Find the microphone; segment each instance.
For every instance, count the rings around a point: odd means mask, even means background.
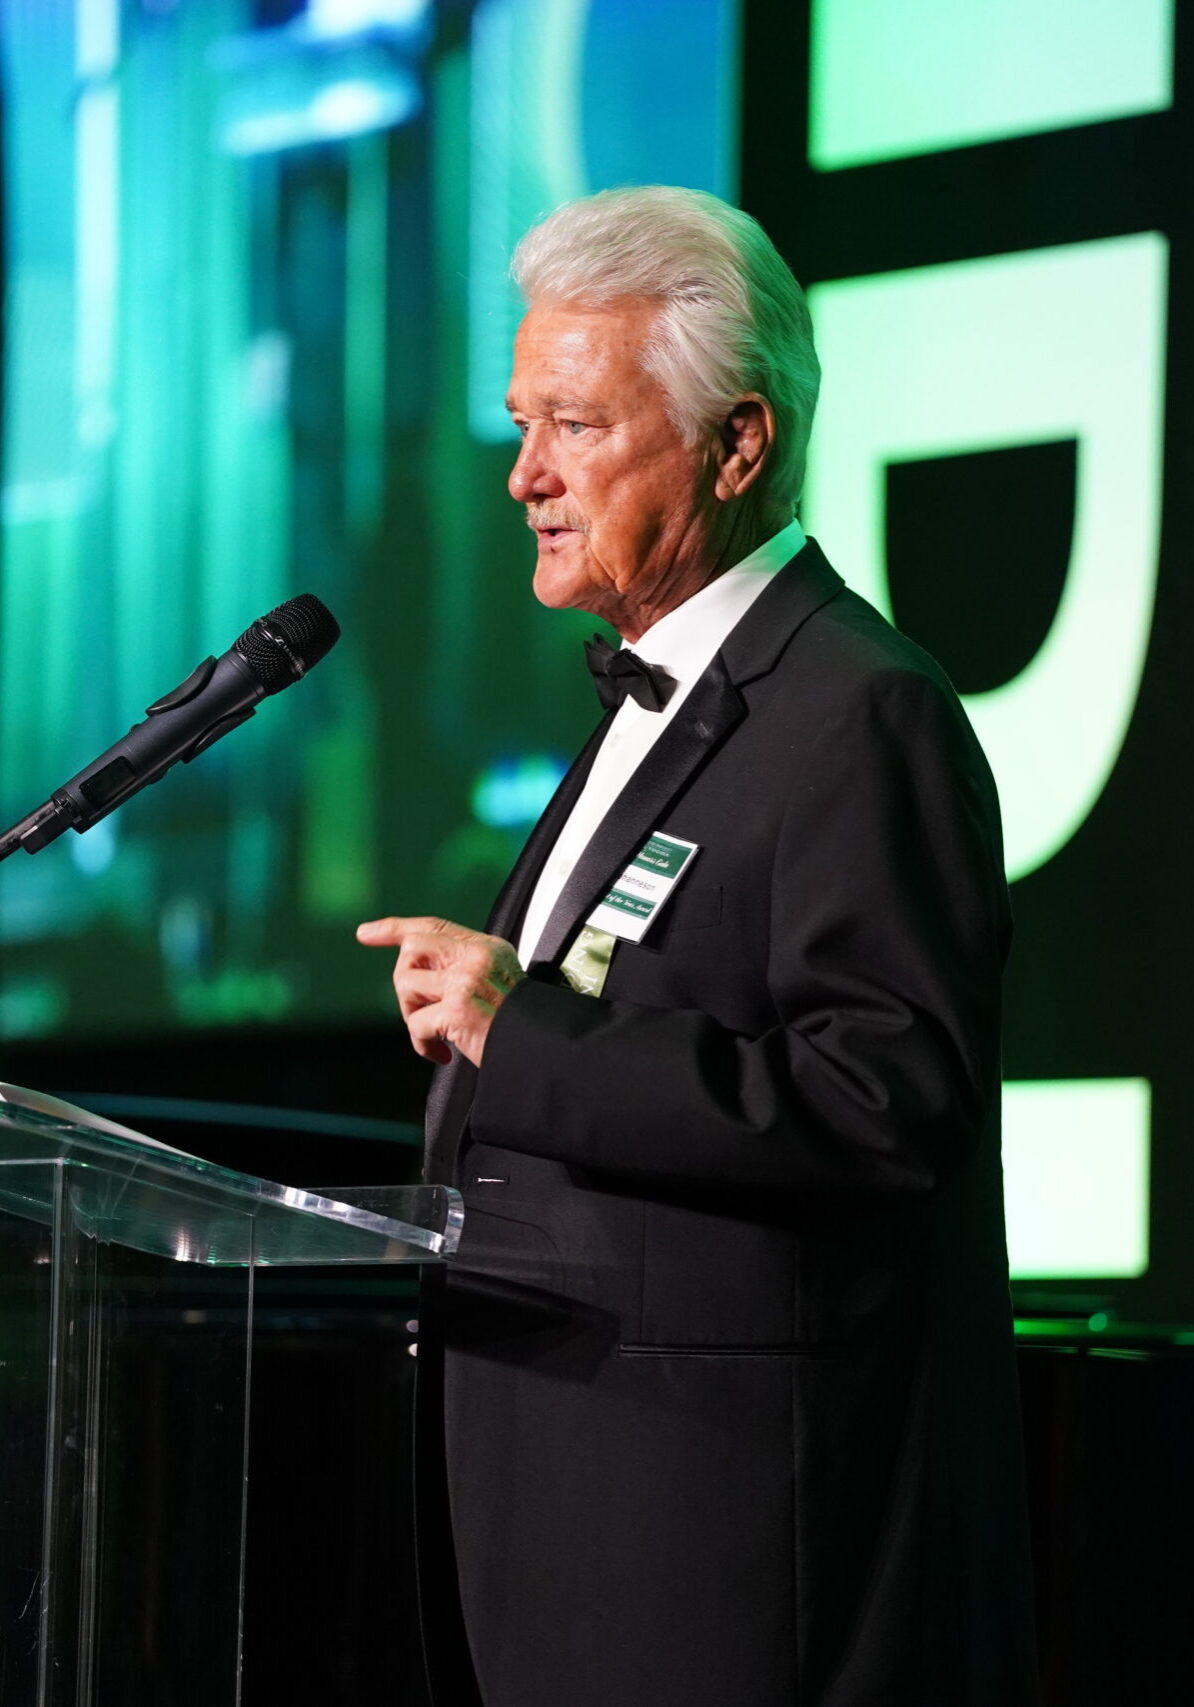
[[[59,789],[42,805],[0,837],[0,861],[21,847],[30,854],[39,850],[70,828],[81,834],[141,789],[159,780],[178,760],[187,763],[253,715],[258,701],[293,684],[325,656],[341,635],[338,623],[318,598],[305,593],[287,601],[254,622],[220,658],[207,657],[178,687],[149,706],[145,720]]]

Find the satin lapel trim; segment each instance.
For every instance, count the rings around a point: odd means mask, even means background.
[[[487,926],[489,932],[509,940],[520,923],[535,882],[581,791],[597,751],[612,719],[612,713],[606,713],[560,784],[531,833],[491,909]]]
[[[801,622],[842,589],[843,581],[829,565],[812,538],[758,598],[723,645],[721,682],[706,695],[713,723],[727,714],[726,683],[744,683],[769,670]],[[601,720],[535,826],[490,912],[486,930],[509,940],[518,927],[537,878],[580,793],[613,716],[611,711]],[[685,773],[670,756],[682,750],[691,769],[713,738],[699,735],[698,697],[720,663],[716,659],[606,818],[568,882],[540,940],[544,950],[554,937],[553,929],[571,895],[584,892],[578,875],[588,871],[591,854],[604,840],[640,785],[646,787],[650,779],[675,774],[677,787]],[[741,714],[740,703],[735,716],[717,731],[723,734]],[[556,950],[536,955],[536,960],[554,959]]]
[[[745,714],[745,706],[718,656],[689,694],[676,716],[660,736],[603,819],[574,868],[543,930],[535,957],[537,962],[554,962],[573,937],[578,926],[641,847],[675,795],[708,752]]]
[[[602,821],[566,884],[541,936],[536,962],[554,962],[571,941],[578,926],[649,835],[701,759],[746,713],[738,687],[771,669],[801,624],[842,589],[844,584],[812,538],[756,600]],[[491,910],[488,930],[509,940],[520,920],[539,872],[579,795],[613,713],[601,720],[537,823]],[[437,1073],[426,1101],[427,1177],[450,1180],[475,1083],[475,1070],[461,1057]]]
[[[732,681],[740,686],[771,670],[803,623],[845,588],[843,578],[829,565],[815,539],[809,539],[799,553],[778,573],[750,607],[723,644],[721,654]]]
[[[747,713],[738,687],[770,671],[803,623],[844,588],[844,581],[828,563],[815,540],[809,539],[796,557],[777,574],[738,623],[711,664],[602,821],[569,878],[544,928],[534,959],[553,964],[569,946],[581,924],[658,824],[673,799],[705,756]]]

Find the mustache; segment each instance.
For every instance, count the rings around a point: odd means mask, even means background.
[[[531,530],[556,529],[567,529],[586,534],[589,530],[587,522],[582,518],[569,511],[540,506],[527,508],[526,524]]]

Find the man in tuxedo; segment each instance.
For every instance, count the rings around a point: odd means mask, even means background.
[[[435,918],[388,918],[360,928],[364,943],[400,947],[393,982],[414,1048],[442,1065],[428,1108],[428,1175],[464,1191],[465,1236],[442,1301],[444,1442],[460,1601],[484,1707],[1026,1707],[1034,1695],[998,1144],[1000,976],[1010,930],[995,790],[982,754],[942,670],[846,588],[794,517],[819,374],[801,290],[756,222],[713,197],[658,188],[607,192],[561,209],[526,236],[514,263],[528,306],[517,340],[508,404],[523,441],[509,484],[536,537],[535,595],[606,619],[625,645],[589,647],[605,715],[534,832],[483,933]]]

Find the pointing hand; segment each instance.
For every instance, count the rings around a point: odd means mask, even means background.
[[[399,1005],[415,1051],[440,1065],[451,1060],[450,1043],[479,1067],[489,1029],[496,1011],[512,988],[525,976],[512,946],[503,940],[433,917],[392,917],[360,924],[355,935],[366,946],[400,948],[392,979]]]

